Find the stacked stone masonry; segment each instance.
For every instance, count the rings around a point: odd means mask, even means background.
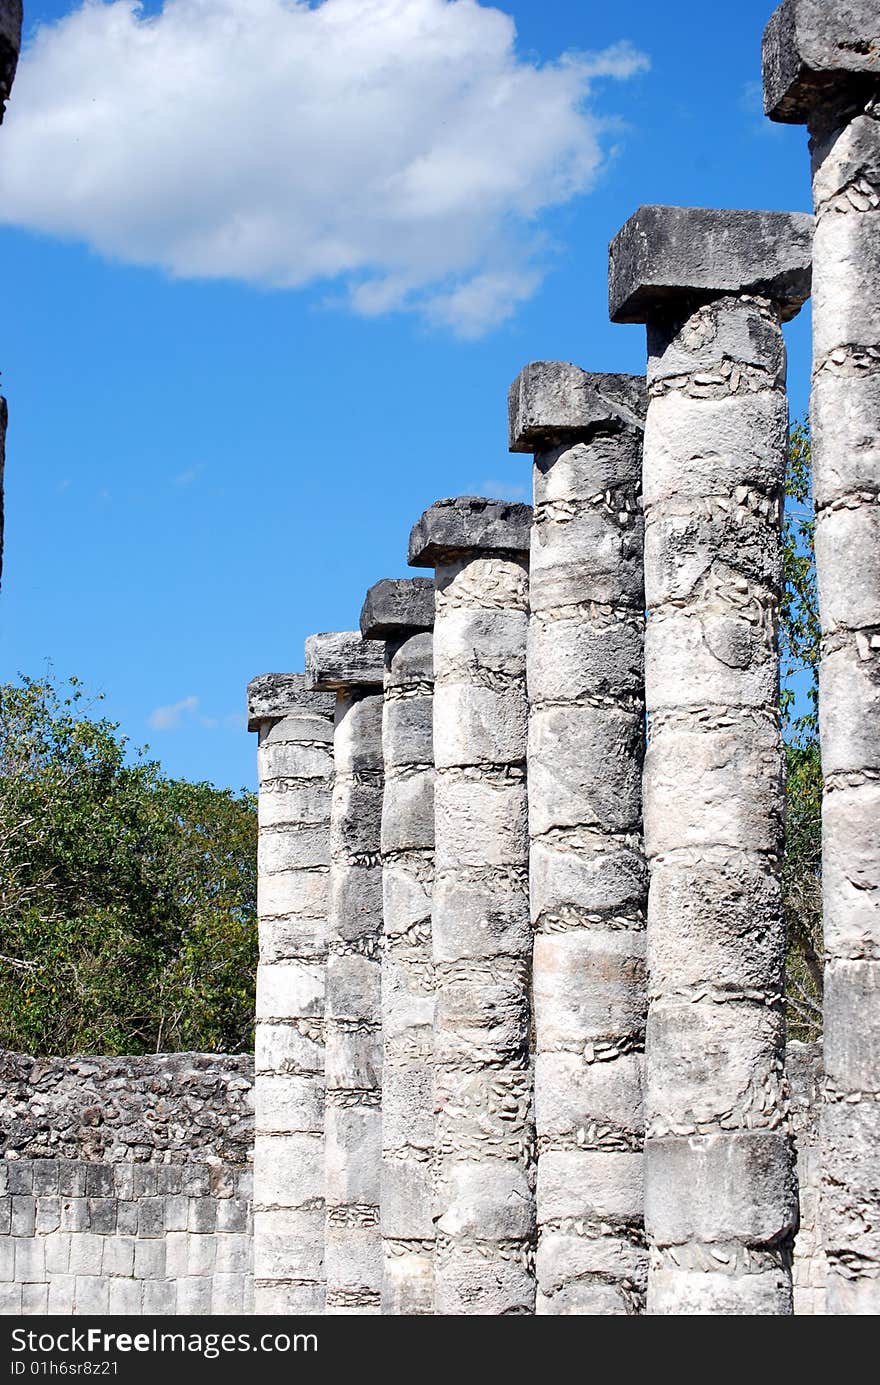
[[[5,1053],[0,1058],[0,1126],[3,1158],[0,1162],[0,1306],[2,1314],[102,1314],[155,1315],[249,1314],[253,1312],[252,1226],[253,1064],[251,1058],[184,1054],[137,1058],[36,1059]]]
[[[875,0],[787,0],[772,17],[764,38],[765,109],[772,119],[809,126],[815,220],[813,291],[812,457],[816,521],[815,544],[821,630],[820,731],[823,772],[823,905],[826,958],[824,1016],[826,1086],[823,1114],[823,1223],[828,1263],[828,1306],[830,1313],[880,1314],[880,832],[880,320],[880,14]]]

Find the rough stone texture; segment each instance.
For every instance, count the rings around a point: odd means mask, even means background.
[[[381,1087],[382,1065],[381,1000],[382,901],[381,828],[383,785],[382,719],[383,646],[364,640],[355,632],[311,636],[306,643],[307,664],[314,684],[335,689],[334,758],[335,773],[330,820],[330,893],[326,981],[325,1234],[326,1312],[335,1315],[377,1315],[381,1310],[382,1248],[379,1220],[381,1172]]]
[[[431,627],[434,619],[434,583],[423,578],[379,583],[368,592],[360,625],[365,635],[386,637],[383,721],[384,790],[382,816],[384,944],[382,956],[382,1024],[383,1034],[381,1227],[383,1242],[382,1312],[387,1315],[430,1315],[434,1313],[433,1262],[435,1231],[433,1220],[434,1123],[433,1038],[434,998],[431,907],[434,865],[433,666]],[[409,616],[413,624],[407,628],[402,617]]]
[[[775,121],[807,124],[818,107],[836,99],[842,86],[853,87],[856,93],[867,90],[880,73],[880,18],[875,0],[786,0],[773,14],[765,31],[763,43],[764,111]]]
[[[459,554],[479,549],[483,552],[501,554],[527,552],[532,511],[527,505],[477,497],[458,497],[439,500],[426,510],[413,528],[409,542],[409,565],[417,567],[433,567]]]
[[[643,1311],[648,1266],[643,1225],[641,1151],[644,1135],[642,1072],[647,1001],[644,970],[647,875],[641,846],[641,771],[644,745],[641,460],[646,383],[639,377],[589,374],[570,364],[541,362],[528,365],[510,388],[510,450],[534,450],[534,511],[530,555],[528,798],[531,841],[531,914],[534,931],[535,1093],[537,1140],[537,1314],[623,1314]]]
[[[433,627],[434,613],[434,585],[431,579],[424,578],[382,579],[368,590],[361,613],[360,628],[362,638],[370,640],[393,640],[420,630],[429,630]]]
[[[622,323],[648,322],[664,311],[681,315],[683,298],[707,302],[723,294],[752,293],[774,299],[783,320],[795,316],[810,294],[812,218],[806,214],[643,205],[612,240],[609,252],[609,304],[611,320]]]
[[[718,244],[704,237],[707,213],[696,212],[688,235],[686,214],[675,213],[672,251],[634,248],[637,239],[658,227],[657,217],[635,218],[612,246],[612,302],[620,305],[649,289],[639,311],[658,314],[648,323],[648,407],[644,452],[647,749],[644,782],[645,848],[651,871],[648,911],[648,1009],[646,1079],[645,1224],[651,1251],[647,1307],[652,1314],[783,1314],[792,1312],[790,1254],[797,1212],[784,1075],[784,936],[779,877],[784,799],[776,634],[781,586],[781,511],[788,423],[779,302],[739,291],[748,281],[778,288],[788,312],[807,288],[805,220],[761,214],[718,214],[718,224],[735,226],[730,261],[719,263],[713,301],[695,304],[692,287],[709,296]],[[755,233],[750,249],[742,242],[749,225]],[[677,306],[669,290],[682,283]]]
[[[435,878],[432,915],[435,976],[434,1044],[437,1169],[435,1196],[435,1312],[441,1315],[531,1314],[534,1310],[535,1163],[529,1001],[532,943],[528,899],[528,830],[525,774],[527,715],[525,678],[530,507],[467,499],[433,506],[415,526],[410,560],[424,564],[439,538],[434,638]],[[473,547],[465,547],[462,534],[473,534]]]
[[[253,1312],[251,1185],[253,1059],[249,1056],[170,1054],[132,1058],[85,1057],[38,1059],[6,1052],[0,1056],[0,1121],[4,1157],[0,1161],[0,1314],[237,1314]]]
[[[823,1071],[821,1043],[790,1042],[786,1051],[786,1069],[791,1095],[791,1122],[797,1154],[797,1173],[799,1197],[799,1225],[794,1245],[793,1264],[794,1315],[823,1315],[826,1311],[826,1263],[822,1241],[820,1219],[820,1194],[821,1176],[819,1119],[821,1108]]]
[[[838,4],[799,0],[776,11],[765,37],[765,103],[773,118],[809,124],[815,213],[813,330],[812,449],[816,526],[816,556],[822,641],[820,673],[820,731],[825,790],[823,809],[823,891],[825,950],[825,1099],[822,1123],[823,1200],[822,1221],[828,1265],[828,1312],[875,1315],[880,1311],[880,1180],[876,1169],[880,1126],[880,858],[876,828],[880,803],[880,130],[880,16],[876,4],[853,0]]]
[[[21,0],[0,0],[0,123],[2,123],[6,101],[9,96],[15,75],[20,48],[23,10]]]
[[[353,686],[381,688],[383,680],[383,659],[381,647],[373,641],[364,640],[358,631],[319,633],[308,637],[305,643],[306,674],[310,688],[326,692],[344,691]]]
[[[257,978],[255,1188],[255,1296],[257,1312],[317,1313],[324,1309],[324,982],[330,875],[330,811],[333,770],[334,695],[311,691],[303,674],[268,674],[253,680],[248,689],[248,725],[258,732],[259,809],[258,886],[260,958]]]

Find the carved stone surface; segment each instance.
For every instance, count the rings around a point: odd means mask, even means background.
[[[643,1312],[648,1263],[643,1228],[641,1151],[644,1135],[642,1072],[647,1001],[644,968],[647,874],[641,847],[641,770],[644,746],[641,461],[646,382],[640,377],[589,374],[569,364],[544,362],[527,365],[510,390],[511,450],[535,450],[534,511],[530,555],[528,794],[531,843],[531,917],[534,930],[535,1092],[537,1143],[537,1314],[621,1314]]]
[[[377,1315],[381,1310],[382,1251],[380,1226],[382,1032],[381,1027],[381,955],[383,935],[381,846],[383,783],[382,723],[384,651],[380,644],[363,640],[357,631],[310,636],[306,643],[307,668],[314,684],[337,690],[333,738],[334,780],[330,814],[330,897],[328,914],[325,1016],[325,1178],[326,1222],[325,1226],[326,1312],[335,1315]]]
[[[783,989],[785,945],[779,878],[784,800],[776,635],[781,587],[781,510],[788,423],[779,301],[741,291],[747,284],[778,289],[789,313],[809,283],[806,219],[766,214],[717,214],[717,227],[733,226],[729,257],[711,271],[723,242],[704,235],[710,213],[675,214],[672,251],[633,244],[658,228],[657,218],[636,216],[612,246],[612,302],[637,304],[636,314],[648,315],[648,409],[644,446],[647,749],[644,782],[645,851],[652,870],[648,910],[648,1009],[646,1077],[645,1222],[651,1251],[647,1308],[654,1314],[791,1313],[790,1249],[797,1215],[783,1066],[784,1034]]]
[[[466,500],[441,504],[460,513],[450,524],[434,505],[414,528],[416,561],[424,563],[439,532],[445,557],[437,560],[434,640],[435,874],[433,902],[434,1032],[437,1168],[435,1203],[435,1311],[441,1315],[531,1314],[534,1310],[535,1161],[531,1063],[529,1047],[531,947],[528,896],[528,831],[525,775],[527,710],[525,678],[530,507]],[[475,537],[469,549],[461,536],[466,530]],[[448,544],[459,526],[453,554]]]
[[[528,505],[478,497],[458,497],[439,500],[426,510],[413,528],[409,543],[409,564],[418,567],[435,567],[440,562],[459,554],[479,549],[485,553],[527,552],[531,512]]]
[[[611,320],[622,323],[647,322],[665,313],[682,312],[682,298],[709,302],[722,294],[748,293],[772,297],[783,320],[795,316],[810,294],[812,218],[806,214],[643,205],[612,240],[609,252],[609,304]]]
[[[429,578],[393,578],[382,580],[371,587],[367,593],[361,613],[360,627],[362,638],[370,640],[391,640],[422,630],[432,630],[434,618],[434,583]]]
[[[421,578],[387,580],[369,589],[360,624],[366,636],[386,638],[383,719],[384,786],[381,840],[383,876],[384,945],[382,955],[382,1024],[383,1034],[381,1227],[383,1243],[382,1312],[390,1316],[431,1315],[434,1311],[433,1264],[435,1233],[433,1218],[434,1126],[433,1035],[434,999],[431,908],[434,866],[433,659],[434,582]]]
[[[822,1222],[828,1266],[828,1312],[872,1315],[880,1313],[880,1181],[877,1170],[880,1124],[880,859],[877,828],[880,798],[880,13],[875,2],[796,0],[775,12],[765,36],[765,104],[773,118],[809,124],[815,213],[813,330],[812,453],[816,523],[815,544],[822,639],[820,674],[820,730],[825,792],[823,806],[823,904],[826,959],[824,1014],[825,1098],[822,1121],[823,1199]]]
[[[248,687],[248,727],[258,731],[259,804],[258,885],[260,959],[257,976],[255,1186],[256,1312],[322,1312],[324,1304],[324,983],[330,862],[330,811],[333,770],[333,695],[310,691],[304,674],[271,674],[255,678]]]

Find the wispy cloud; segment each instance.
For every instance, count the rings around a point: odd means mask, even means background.
[[[648,66],[648,58],[626,42],[537,64],[517,53],[515,20],[498,7],[472,0],[166,0],[155,14],[133,0],[87,0],[65,17],[41,25],[21,61],[4,128],[0,189],[0,221],[80,240],[111,258],[162,268],[174,276],[236,279],[268,287],[292,288],[320,284],[362,315],[408,310],[463,336],[477,336],[512,314],[540,285],[547,265],[541,218],[590,188],[606,162],[615,112],[598,107],[596,83],[628,79]]]
[[[529,485],[494,479],[488,479],[482,482],[477,494],[490,498],[514,501],[526,501],[531,502],[531,493]]]
[[[204,469],[203,465],[199,464],[188,468],[173,476],[173,485],[180,487],[186,487],[194,483]]]
[[[199,705],[199,700],[195,695],[191,695],[171,704],[155,708],[147,717],[147,724],[152,730],[165,731],[175,730],[180,727],[184,719],[190,714],[194,714]]]

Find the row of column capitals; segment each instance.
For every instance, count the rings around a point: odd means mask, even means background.
[[[773,14],[764,32],[762,53],[764,108],[770,119],[782,123],[809,124],[830,105],[836,106],[849,95],[856,98],[880,83],[880,20],[876,0],[785,0]]]

